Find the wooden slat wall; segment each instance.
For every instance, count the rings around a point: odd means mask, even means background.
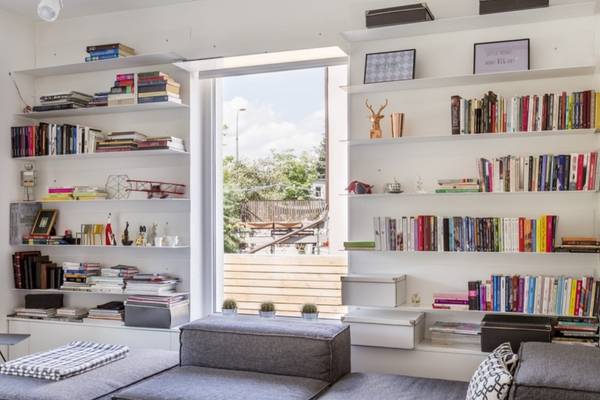
[[[340,276],[347,274],[347,262],[345,257],[335,256],[287,255],[262,255],[226,254],[224,258],[224,298],[233,298],[238,302],[239,313],[256,314],[262,301],[273,301],[276,306],[278,315],[293,316],[300,316],[301,305],[308,302],[317,304],[322,318],[338,318],[346,312],[346,308],[341,305],[341,289]]]

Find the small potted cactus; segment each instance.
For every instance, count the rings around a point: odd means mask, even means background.
[[[311,303],[307,303],[302,306],[302,317],[306,320],[314,320],[318,319],[318,313],[319,315],[318,309],[316,305]]]
[[[261,317],[266,318],[274,318],[276,313],[276,311],[274,303],[269,301],[270,302],[265,302],[261,304],[259,313]]]
[[[235,300],[231,299],[225,299],[222,305],[222,314],[225,315],[236,315],[237,313],[237,304]]]

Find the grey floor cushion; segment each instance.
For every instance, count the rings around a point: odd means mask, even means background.
[[[74,377],[68,378],[61,381],[50,381],[41,379],[0,375],[0,400],[90,400],[103,399],[118,390],[127,387],[144,379],[172,368],[178,364],[178,353],[169,351],[148,349],[150,350],[131,350],[128,356],[123,359]]]
[[[393,375],[353,373],[343,378],[324,394],[318,400],[464,400],[467,392],[468,383],[461,382]]]
[[[519,362],[511,390],[511,399],[520,400],[600,400],[600,349],[574,345],[528,342],[521,346],[519,354]]]
[[[146,381],[133,386],[115,395],[114,400],[277,400],[309,400],[314,398],[329,385],[326,382],[305,378],[266,374],[251,372],[224,370],[190,366],[185,366],[173,369]]]

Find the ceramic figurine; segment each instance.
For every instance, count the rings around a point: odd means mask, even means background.
[[[111,213],[109,213],[107,223],[104,230],[105,236],[105,245],[110,246],[116,246],[116,239],[114,233],[113,235],[111,220]]]
[[[131,246],[133,242],[129,238],[129,223],[127,220],[126,225],[126,226],[122,236],[122,245],[125,246]]]
[[[369,184],[358,181],[352,181],[346,189],[350,194],[372,194],[372,191],[373,185],[369,185]]]
[[[370,132],[370,139],[378,139],[383,137],[382,130],[381,131],[380,121],[385,117],[382,113],[383,109],[389,104],[387,98],[385,104],[380,107],[377,113],[374,110],[372,106],[368,104],[368,98],[365,102],[366,107],[370,110],[370,114],[369,118],[372,124]]]
[[[156,223],[152,223],[154,224],[151,224],[148,230],[145,241],[147,246],[154,246],[155,244],[155,240],[157,236],[157,230],[158,226]]]
[[[145,246],[146,240],[145,238],[146,228],[145,226],[140,226],[139,228],[139,232],[135,242],[135,245],[138,247]]]

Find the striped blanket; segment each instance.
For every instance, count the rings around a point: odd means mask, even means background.
[[[16,359],[0,365],[0,374],[37,378],[56,381],[84,373],[91,370],[126,357],[129,351],[128,346],[101,344],[90,342],[76,341],[46,352],[36,353]]]

